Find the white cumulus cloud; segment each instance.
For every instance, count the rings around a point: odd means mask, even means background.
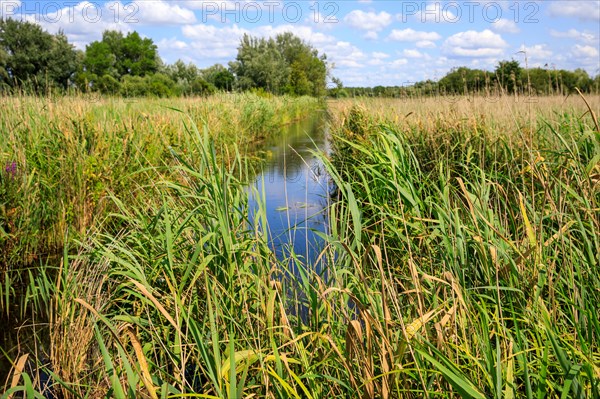
[[[389,58],[389,54],[382,52],[374,52],[370,55],[374,58],[377,59],[384,59]]]
[[[104,3],[85,1],[65,3],[66,7],[60,8],[59,3],[49,3],[47,7],[39,9],[46,12],[42,14],[25,14],[25,20],[39,24],[44,29],[51,33],[63,31],[71,42],[78,48],[82,49],[91,42],[100,39],[105,30],[115,30],[127,33],[135,30],[137,25],[170,25],[195,23],[196,19],[194,12],[188,9],[164,0],[156,0],[154,1],[136,1],[125,4],[119,1],[109,1]],[[9,3],[18,3],[4,1],[2,6]]]
[[[443,45],[443,52],[448,55],[458,57],[497,57],[502,56],[507,44],[499,34],[495,33],[487,29],[480,32],[471,30],[455,34],[446,39]]]
[[[420,40],[415,43],[415,46],[419,48],[434,48],[438,47],[436,45],[433,41],[425,40]]]
[[[592,33],[588,32],[582,32],[573,28],[566,31],[559,31],[552,29],[550,31],[550,36],[557,38],[561,38],[574,39],[583,42],[593,44],[598,44],[598,37]]]
[[[365,33],[363,37],[368,40],[377,40],[378,38],[378,33],[375,31],[367,31],[369,32]]]
[[[363,30],[372,31],[380,31],[392,23],[392,16],[388,13],[384,11],[378,13],[372,12],[367,12],[359,10],[352,11],[344,17],[344,22],[345,22],[352,27]]]
[[[577,58],[594,58],[598,59],[599,55],[599,52],[597,48],[587,45],[582,45],[576,44],[572,49],[571,53]]]
[[[512,20],[506,19],[499,19],[499,20],[491,24],[491,28],[496,31],[498,32],[515,34],[520,32],[520,30],[516,23]]]
[[[535,44],[537,45],[528,46],[522,45],[519,51],[524,53],[527,57],[528,62],[529,66],[540,66],[548,63],[553,55],[553,51],[545,44]]]
[[[421,58],[425,55],[419,51],[415,49],[406,49],[404,50],[403,51],[403,55],[408,58]]]
[[[430,41],[430,42],[441,39],[441,36],[436,32],[416,31],[410,28],[401,30],[393,29],[389,36],[389,39],[397,41],[408,41],[406,42],[415,41]]]
[[[600,0],[587,0],[583,1],[551,1],[547,11],[553,16],[563,18],[566,17],[570,17],[579,19],[585,21],[600,21]]]
[[[151,1],[138,1],[130,3],[128,6],[138,7],[139,13],[135,18],[142,24],[164,25],[185,24],[195,23],[196,21],[195,13],[193,11],[175,4],[173,4],[164,0],[155,0]]]
[[[402,66],[408,64],[408,60],[405,58],[400,58],[390,63],[391,66],[393,67],[397,67]]]
[[[250,33],[246,30],[241,28],[236,25],[219,28],[211,25],[203,24],[197,24],[182,27],[182,33],[186,38],[191,39],[190,46],[194,51],[196,57],[209,57],[222,59],[235,57],[240,39],[244,33]]]

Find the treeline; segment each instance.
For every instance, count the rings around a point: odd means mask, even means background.
[[[463,67],[454,68],[439,81],[427,80],[404,86],[346,87],[339,82],[334,80],[336,86],[328,91],[331,97],[354,97],[361,96],[384,97],[407,97],[424,96],[477,94],[495,96],[504,94],[531,95],[549,95],[558,94],[563,95],[575,92],[575,88],[587,93],[600,93],[600,74],[593,78],[583,69],[577,69],[573,71],[544,68],[522,68],[518,61],[500,61],[494,71],[488,71]]]
[[[45,31],[37,24],[9,19],[0,20],[0,92],[45,93],[55,91],[99,92],[105,94],[129,96],[154,96],[207,95],[219,91],[233,91],[254,90],[277,94],[306,95],[320,96],[326,94],[326,83],[327,71],[325,55],[319,55],[318,51],[291,33],[284,33],[268,40],[244,36],[239,45],[237,58],[226,67],[220,64],[204,69],[179,60],[173,64],[163,64],[153,39],[141,37],[136,31],[126,35],[118,31],[105,31],[101,40],[90,43],[84,51],[76,50],[62,32],[53,35]]]
[[[364,96],[383,97],[403,97],[476,94],[495,96],[503,94],[534,95],[566,94],[574,92],[576,88],[588,93],[600,93],[600,74],[593,79],[583,68],[571,71],[548,68],[522,68],[518,61],[501,61],[493,72],[463,67],[455,68],[438,81],[427,80],[404,86],[344,87],[340,79],[332,78],[335,87],[326,90],[328,73],[326,56],[291,33],[284,33],[268,39],[245,36],[241,38],[237,56],[227,67],[220,64],[204,69],[179,60],[173,64],[164,64],[152,39],[142,37],[136,32],[125,34],[117,31],[105,31],[101,40],[90,43],[84,51],[76,50],[62,32],[53,35],[45,31],[37,24],[9,19],[0,19],[0,92],[45,93],[55,91],[99,92],[105,94],[128,96],[153,96],[208,95],[218,91],[238,91],[253,90],[276,94],[346,97]]]

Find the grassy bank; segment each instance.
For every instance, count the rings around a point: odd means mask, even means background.
[[[489,397],[598,397],[600,386],[599,351],[600,249],[600,131],[581,98],[535,98],[533,103],[520,104],[509,98],[496,103],[473,98],[454,102],[442,100],[433,108],[431,100],[415,103],[398,101],[333,104],[341,111],[334,149],[333,169],[341,194],[339,226],[347,238],[346,265],[357,264],[354,270],[361,277],[357,295],[363,304],[356,330],[365,333],[365,326],[377,319],[381,327],[361,338],[356,360],[370,367],[355,369],[357,375],[372,376],[371,388],[377,396],[394,391],[396,396]],[[597,116],[599,108],[599,98],[591,98],[591,105]]]
[[[66,232],[75,237],[81,237],[109,212],[107,195],[115,195],[126,203],[132,198],[153,194],[138,190],[138,184],[145,184],[156,178],[148,169],[155,168],[168,177],[173,163],[172,150],[189,155],[189,140],[184,123],[210,126],[210,135],[215,141],[217,150],[226,164],[236,156],[230,153],[234,148],[244,154],[258,142],[292,121],[305,117],[320,105],[317,101],[307,98],[294,99],[285,97],[265,98],[249,94],[239,95],[224,94],[207,98],[183,99],[115,99],[99,97],[58,97],[54,99],[29,97],[0,97],[0,129],[3,135],[0,146],[0,270],[6,270],[9,265],[29,264],[49,254],[60,253]]]
[[[112,229],[83,238],[79,256],[65,257],[58,269],[41,267],[27,288],[33,313],[48,314],[47,347],[11,353],[15,361],[26,354],[46,363],[37,368],[52,377],[54,391],[66,397],[310,397],[436,397],[511,398],[596,397],[600,388],[598,303],[600,299],[599,181],[600,137],[582,101],[571,97],[566,104],[556,99],[541,99],[536,107],[504,99],[499,104],[463,99],[444,103],[369,100],[331,103],[334,155],[323,159],[339,190],[329,209],[332,225],[322,257],[328,261],[327,271],[318,273],[297,259],[298,275],[290,275],[265,242],[266,215],[262,207],[252,220],[248,217],[247,194],[238,172],[249,167],[240,150],[223,159],[217,153],[219,137],[214,130],[190,123],[179,132],[184,144],[161,156],[158,169],[153,161],[135,166],[126,201],[117,193],[103,197],[112,211]],[[41,390],[34,363],[23,360],[23,373],[8,392]],[[598,99],[591,99],[593,109],[598,109]]]

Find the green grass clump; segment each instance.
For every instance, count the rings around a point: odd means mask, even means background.
[[[337,133],[334,154],[335,176],[341,194],[339,228],[348,241],[348,264],[365,259],[360,266],[362,301],[370,304],[369,316],[396,327],[381,333],[382,344],[374,345],[382,354],[373,373],[381,378],[373,382],[380,393],[391,389],[401,396],[431,394],[470,397],[597,397],[600,389],[598,304],[600,299],[598,266],[600,259],[598,163],[600,159],[600,133],[570,112],[540,121],[538,130],[526,133],[530,140],[520,141],[495,124],[481,120],[471,126],[449,127],[455,121],[439,120],[442,129],[402,131],[383,117],[377,127],[370,126],[367,140],[355,140],[357,122],[371,117],[355,107]],[[422,320],[408,354],[405,350],[410,320]]]

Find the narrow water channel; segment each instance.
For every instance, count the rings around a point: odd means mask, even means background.
[[[297,275],[300,264],[317,273],[321,273],[321,265],[318,259],[324,245],[318,233],[328,233],[327,209],[330,189],[330,180],[316,152],[329,152],[329,148],[326,113],[322,111],[308,118],[285,127],[280,133],[272,136],[259,148],[267,154],[267,160],[262,170],[250,186],[257,190],[250,190],[249,207],[252,218],[258,205],[258,198],[252,193],[257,193],[265,207],[268,241],[277,258],[288,265],[290,274]],[[0,347],[7,351],[10,358],[16,358],[18,345],[31,344],[33,348],[41,341],[39,336],[23,331],[26,341],[20,342],[16,330],[17,322],[0,317]],[[4,353],[0,353],[0,389],[5,382],[11,365]]]
[[[323,248],[323,243],[317,232],[326,233],[328,228],[327,211],[327,203],[330,189],[328,176],[319,158],[315,155],[316,151],[328,153],[329,149],[326,116],[325,112],[319,112],[309,118],[286,127],[283,131],[266,142],[263,149],[267,152],[267,162],[262,171],[255,180],[253,185],[264,202],[268,229],[268,242],[280,261],[287,262],[292,270],[298,263],[291,260],[294,255],[303,265],[308,265],[317,272],[319,268],[317,260]],[[256,195],[251,195],[249,200],[251,212],[256,209],[257,203]]]

